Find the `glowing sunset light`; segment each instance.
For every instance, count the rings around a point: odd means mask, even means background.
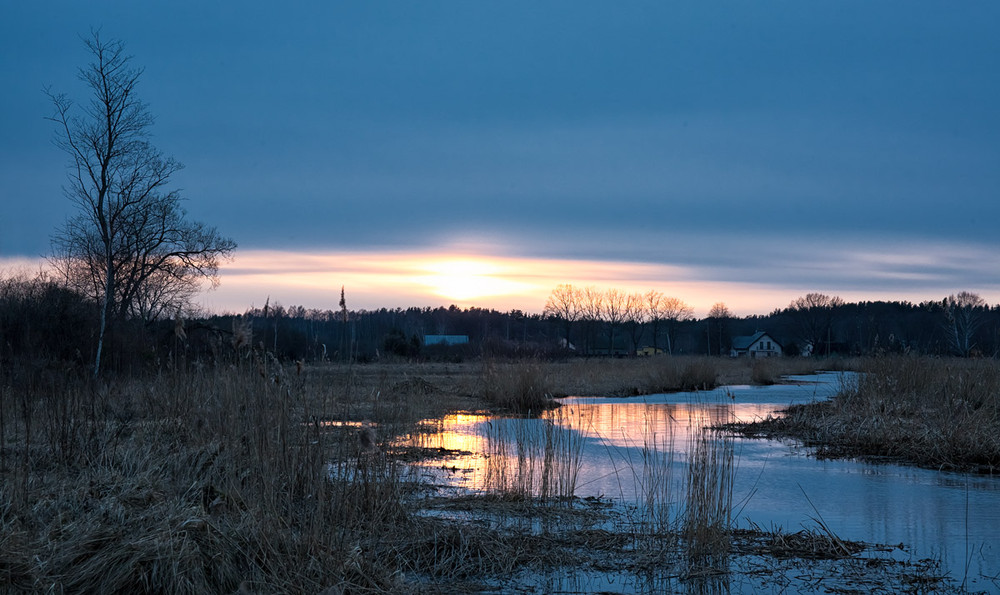
[[[725,301],[734,312],[760,313],[784,306],[797,295],[785,289],[745,283],[730,283],[701,279],[697,270],[680,266],[650,263],[511,257],[424,251],[395,252],[391,251],[303,253],[248,250],[238,252],[235,262],[223,269],[221,287],[202,294],[201,304],[209,310],[239,312],[270,299],[270,303],[335,310],[341,285],[345,287],[349,309],[452,306],[493,308],[502,311],[516,309],[539,314],[554,286],[565,283],[643,293],[653,289],[681,299],[694,307],[697,315],[704,315],[714,302]]]
[[[735,316],[765,314],[787,306],[795,298],[813,291],[838,296],[848,301],[883,300],[936,301],[963,288],[981,294],[990,304],[1000,300],[1000,288],[994,281],[1000,271],[981,246],[927,245],[923,251],[909,244],[856,246],[840,252],[809,253],[808,260],[785,258],[780,267],[670,263],[503,255],[518,252],[495,242],[483,246],[471,241],[434,249],[287,251],[240,249],[220,270],[221,286],[198,295],[197,304],[209,312],[242,312],[265,303],[337,310],[342,285],[345,289],[348,309],[358,310],[460,306],[541,313],[552,290],[562,284],[642,294],[653,289],[692,305],[696,317],[705,317],[714,303],[724,302]],[[49,267],[44,259],[0,258],[0,270],[31,275]],[[881,288],[875,292],[869,287],[873,279]],[[961,280],[969,278],[982,280],[972,285]]]
[[[512,279],[514,272],[503,268],[492,262],[483,260],[446,260],[431,263],[425,267],[430,274],[415,278],[418,282],[429,287],[434,294],[448,299],[460,301],[529,292],[538,289],[531,284]]]

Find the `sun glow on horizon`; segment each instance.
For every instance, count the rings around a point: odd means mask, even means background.
[[[509,278],[517,273],[501,266],[496,262],[483,259],[449,259],[429,263],[424,267],[429,274],[414,278],[417,282],[426,286],[436,295],[453,300],[462,301],[530,292],[537,289],[531,284]]]
[[[712,304],[723,300],[735,314],[763,313],[785,305],[797,295],[783,288],[705,280],[691,267],[657,263],[492,256],[469,250],[443,251],[387,251],[300,253],[258,250],[241,250],[233,264],[221,271],[222,283],[219,289],[202,294],[202,305],[212,311],[241,312],[270,298],[271,304],[301,305],[307,308],[336,309],[340,287],[345,286],[348,308],[359,309],[454,306],[490,308],[502,311],[519,310],[529,313],[541,313],[552,290],[560,284],[643,293],[654,290],[679,298],[695,308],[696,315],[705,315]]]
[[[914,258],[909,246],[864,250],[856,247],[850,251],[809,258],[802,281],[786,275],[771,275],[763,265],[755,275],[741,269],[731,276],[726,268],[661,262],[496,256],[503,249],[496,246],[482,247],[469,242],[439,249],[307,251],[241,250],[219,270],[221,286],[199,293],[195,304],[207,313],[239,313],[267,303],[321,310],[337,310],[341,287],[345,287],[347,307],[352,310],[439,307],[482,308],[540,314],[553,289],[561,284],[640,294],[655,290],[693,306],[695,317],[704,317],[715,302],[724,302],[734,316],[765,315],[812,291],[838,296],[849,302],[880,300],[935,301],[962,289],[981,294],[990,304],[1000,301],[1000,285],[988,280],[998,278],[992,272],[971,268],[970,261],[983,262],[975,249],[945,246]],[[0,275],[52,273],[44,258],[0,258]],[[960,277],[986,279],[977,283],[954,283]],[[816,283],[816,270],[827,272],[824,282]]]

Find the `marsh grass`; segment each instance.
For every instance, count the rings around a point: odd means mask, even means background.
[[[687,428],[694,435],[687,443],[685,474],[677,474],[675,421],[651,416],[646,418],[640,437],[624,451],[627,456],[619,470],[620,480],[635,483],[636,505],[626,507],[629,529],[635,549],[666,564],[670,559],[685,561],[687,573],[713,572],[725,567],[730,545],[735,469],[732,438],[707,430]],[[528,417],[496,417],[484,424],[486,468],[483,486],[485,493],[504,500],[524,503],[529,506],[554,502],[570,502],[574,496],[582,453],[582,441],[589,422],[565,406],[545,414],[541,420]]]
[[[553,400],[550,380],[544,366],[537,362],[527,360],[507,362],[488,360],[483,362],[479,393],[486,402],[499,409],[520,413],[538,413],[558,406],[557,402]]]
[[[821,358],[777,357],[765,358],[744,358],[739,361],[749,368],[749,380],[752,385],[771,385],[781,383],[784,376],[793,375],[811,374],[821,370],[831,371],[850,370],[855,369],[859,362],[858,358],[846,358],[836,356]]]
[[[675,434],[672,423],[662,428],[653,426],[650,418],[646,417],[644,421],[641,452],[642,470],[637,486],[639,492],[643,525],[650,534],[661,536],[676,536],[680,498],[675,492],[675,467],[674,463],[675,443]],[[671,539],[666,542],[661,540],[657,543],[662,547],[673,547],[675,539]]]
[[[485,424],[484,447],[487,462],[483,484],[484,491],[508,498],[528,500],[536,499],[542,503],[569,502],[575,495],[584,439],[579,431],[580,424],[585,422],[572,412],[559,408],[545,414],[541,419],[530,417],[497,417]]]
[[[819,369],[850,369],[855,361],[809,358],[781,358],[759,359],[698,356],[673,356],[662,355],[642,358],[580,358],[559,362],[547,362],[530,359],[512,360],[487,359],[479,366],[476,384],[472,392],[493,408],[522,413],[539,413],[558,404],[553,398],[568,396],[593,396],[620,397],[682,391],[709,390],[725,384],[774,384],[786,375],[811,373]]]
[[[757,385],[771,385],[777,383],[780,378],[780,373],[777,366],[773,363],[773,358],[757,359],[752,362],[751,367],[751,383]]]
[[[796,532],[790,532],[779,529],[765,530],[753,525],[750,529],[734,529],[734,538],[739,540],[741,549],[751,548],[754,552],[780,559],[797,558],[813,560],[827,560],[846,559],[871,547],[869,544],[841,539],[823,524],[817,523],[815,527],[804,528]]]
[[[779,417],[739,426],[741,432],[751,435],[795,437],[816,448],[821,457],[856,457],[897,461],[933,468],[975,471],[992,474],[1000,470],[1000,364],[996,360],[948,359],[902,356],[890,356],[866,360],[860,364],[861,373],[855,382],[848,383],[830,400],[790,407]]]
[[[108,380],[98,384],[63,370],[19,371],[0,378],[4,398],[0,410],[0,590],[66,592],[206,593],[213,592],[320,592],[325,589],[384,591],[399,588],[400,574],[418,563],[401,558],[390,546],[414,531],[414,517],[406,503],[413,488],[401,475],[401,464],[385,453],[384,443],[410,419],[427,415],[416,396],[425,386],[420,381],[393,388],[386,378],[365,378],[340,368],[337,383],[302,366],[284,366],[261,351],[242,344],[229,365],[204,369],[175,366],[152,376]],[[357,426],[331,427],[322,422],[337,419],[371,419],[370,448],[364,448]]]
[[[684,513],[682,530],[687,560],[692,567],[700,569],[710,568],[719,569],[726,568],[731,544],[733,493],[735,474],[733,438],[707,429],[700,432],[692,442],[689,451],[686,484],[686,508]]]
[[[550,384],[559,396],[630,396],[687,390],[702,390],[717,387],[723,369],[736,369],[742,366],[736,362],[727,359],[693,356],[655,356],[643,358],[603,358],[579,359],[546,365]]]

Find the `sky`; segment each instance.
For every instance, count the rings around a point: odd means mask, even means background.
[[[0,272],[42,267],[53,231],[75,212],[62,192],[68,159],[54,144],[47,88],[87,100],[76,71],[91,60],[81,39],[97,28],[103,37],[121,39],[143,73],[138,92],[156,118],[152,131],[157,148],[186,165],[172,180],[191,218],[215,226],[240,246],[221,272],[221,286],[197,298],[207,310],[239,312],[266,302],[336,309],[342,285],[351,309],[451,305],[542,311],[547,294],[558,284],[663,292],[692,304],[700,317],[721,300],[737,315],[765,314],[813,291],[853,300],[934,300],[965,289],[1000,303],[1000,2],[862,1],[554,2],[162,2],[3,2],[0,17]]]

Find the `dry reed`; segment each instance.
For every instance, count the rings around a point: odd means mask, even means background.
[[[487,493],[497,494],[507,498],[526,500],[537,499],[541,502],[567,502],[574,497],[582,455],[583,439],[579,429],[583,421],[560,408],[548,413],[541,419],[529,417],[497,417],[486,424],[484,448],[487,462],[483,486]]]
[[[689,565],[701,571],[706,568],[719,569],[725,568],[731,544],[733,489],[735,474],[733,444],[732,437],[705,429],[692,441],[688,456],[686,491],[686,507],[683,520],[683,534],[686,547],[685,551]]]
[[[480,393],[485,400],[493,406],[502,409],[522,413],[538,413],[559,405],[553,400],[548,377],[541,365],[532,361],[509,362],[485,361],[483,365]]]
[[[341,385],[309,380],[309,369],[287,369],[265,353],[240,344],[230,365],[201,371],[173,368],[152,377],[112,380],[100,385],[66,374],[37,374],[15,385],[12,376],[0,378],[4,398],[0,420],[0,590],[70,592],[202,593],[211,592],[318,592],[329,589],[386,591],[399,587],[400,573],[415,565],[410,559],[383,565],[374,557],[415,522],[405,503],[411,490],[401,476],[399,465],[381,449],[393,427],[420,415],[410,391],[389,392],[385,383],[360,381],[349,372]],[[374,419],[371,448],[362,449],[357,427],[328,427],[322,420],[357,418]]]
[[[538,364],[545,375],[552,394],[559,396],[631,396],[669,392],[711,389],[721,385],[753,383],[753,366],[762,360],[739,358],[680,355],[659,355],[640,358],[605,358],[577,359],[564,362]],[[766,370],[769,381],[777,381],[784,375],[809,373],[834,364],[830,360],[797,358],[773,358],[760,366]]]
[[[629,470],[636,487],[637,510],[638,516],[632,522],[632,534],[638,538],[637,547],[655,550],[660,554],[675,547],[683,497],[678,493],[675,472],[675,435],[672,423],[661,424],[658,417],[647,415],[643,419],[642,444],[634,446],[639,449],[641,461],[626,459]]]

